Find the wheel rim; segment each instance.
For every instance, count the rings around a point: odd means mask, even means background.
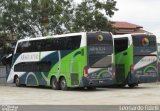
[[[66,82],[63,78],[63,80],[61,80],[61,88],[64,89],[66,84]]]
[[[55,90],[56,85],[55,84],[55,80],[53,79],[52,86]]]
[[[18,87],[19,83],[19,78],[17,76],[16,80],[16,84]]]

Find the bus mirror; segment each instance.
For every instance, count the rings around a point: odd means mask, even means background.
[[[84,49],[81,50],[81,55],[84,56]]]
[[[123,55],[126,56],[127,54],[127,52],[124,52]]]

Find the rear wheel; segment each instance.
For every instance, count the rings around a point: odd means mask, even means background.
[[[138,86],[138,84],[129,84],[127,85],[131,88],[135,88],[133,87]]]
[[[57,77],[52,77],[51,81],[51,85],[52,89],[57,90],[61,89],[60,88],[59,84],[56,78]]]
[[[67,90],[68,89],[66,80],[63,76],[60,80],[60,89],[63,90]]]
[[[125,84],[120,84],[116,86],[119,88],[124,88],[125,86]]]
[[[88,90],[96,90],[96,87],[87,87]]]

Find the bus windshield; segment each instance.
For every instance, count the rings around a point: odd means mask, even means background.
[[[156,44],[156,37],[153,35],[132,35],[133,41],[133,51],[134,55],[156,55],[157,53],[156,54],[157,49]]]
[[[99,68],[104,68],[108,66],[110,63],[111,65],[112,60],[111,55],[113,52],[113,42],[112,35],[108,33],[88,33],[87,38],[88,51],[89,65],[90,67]]]

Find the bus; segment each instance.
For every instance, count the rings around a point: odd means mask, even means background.
[[[134,87],[138,85],[140,83],[144,83],[155,82],[157,81],[158,71],[158,57],[157,53],[156,36],[151,34],[145,34],[140,33],[138,34],[133,34],[115,35],[114,38],[114,48],[115,68],[115,74],[116,84],[121,86],[124,87],[127,83],[129,87]]]
[[[160,38],[158,36],[157,38],[157,42],[158,54],[158,81],[160,81]]]
[[[17,87],[23,85],[30,86],[50,86],[55,90],[59,89],[66,90],[69,88],[82,87],[90,89],[94,89],[97,87],[105,86],[113,83],[114,79],[114,74],[113,51],[113,41],[112,34],[108,32],[82,32],[78,33],[72,33],[68,34],[58,35],[43,37],[36,38],[22,39],[17,42],[14,52],[13,57],[11,70],[7,80],[8,83],[15,83]]]

